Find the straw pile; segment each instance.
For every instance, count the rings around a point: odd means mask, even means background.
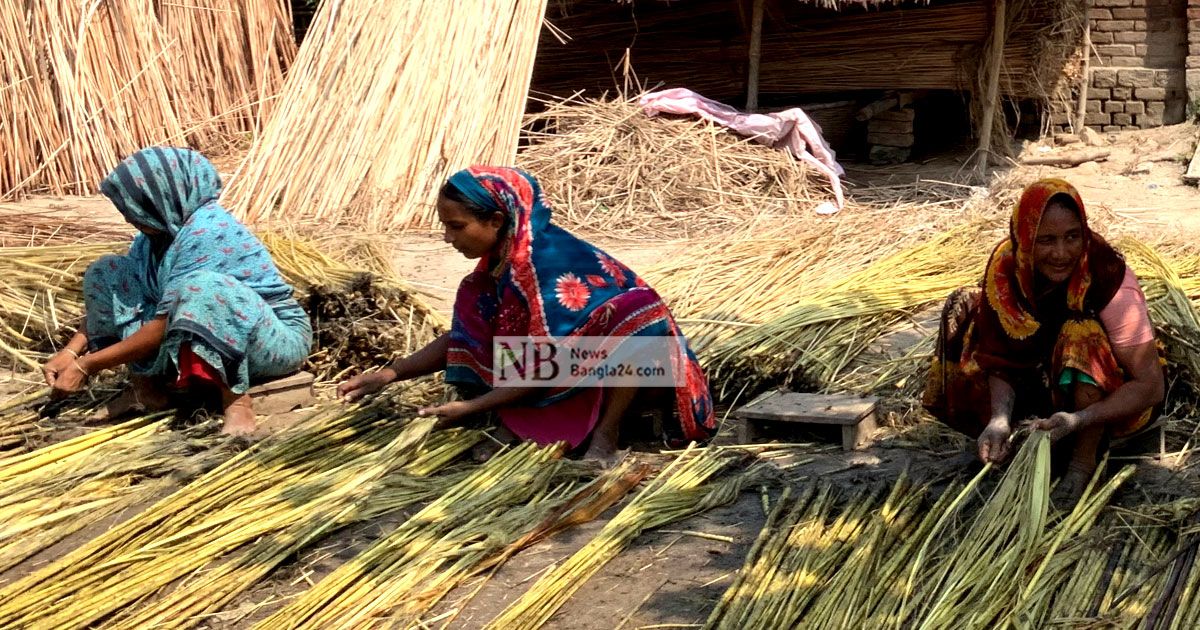
[[[601,233],[672,239],[731,231],[754,217],[807,218],[818,204],[833,198],[827,183],[787,153],[753,142],[700,119],[645,115],[634,98],[627,100],[570,99],[547,104],[545,111],[528,116],[525,123],[526,144],[517,157],[518,165],[536,175],[555,211],[554,222],[565,227]]]
[[[238,216],[253,221],[278,218],[341,222],[373,230],[432,225],[436,217],[433,202],[439,187],[453,170],[479,162],[510,163],[514,156],[546,0],[492,0],[470,3],[449,3],[438,1],[383,2],[355,0],[321,4],[280,96],[280,104],[254,142],[249,155],[224,194],[225,205]]]
[[[386,399],[348,410],[339,405],[316,412],[308,420],[252,447],[132,518],[49,565],[4,587],[0,626],[87,627],[104,619],[107,627],[190,626],[197,622],[197,615],[215,611],[296,552],[336,528],[440,495],[456,477],[436,477],[413,483],[443,468],[480,438],[478,432],[446,431],[425,439],[434,421],[397,422]],[[400,402],[399,414],[410,417],[428,393],[412,390]],[[206,568],[198,583],[167,591],[176,580]],[[167,597],[146,600],[157,593]]]
[[[141,0],[87,3],[64,0],[29,2],[6,0],[0,3],[0,48],[6,52],[0,63],[0,110],[6,112],[6,124],[0,126],[0,146],[7,147],[0,161],[0,199],[33,193],[85,194],[121,159],[144,146],[161,143],[188,144],[205,149],[220,149],[257,128],[262,102],[272,97],[282,85],[282,72],[295,52],[289,5],[285,0]]]
[[[998,226],[998,207],[975,194],[978,189],[950,184],[926,183],[913,185],[859,190],[848,210],[831,217],[808,215],[777,222],[769,216],[757,217],[730,234],[692,242],[642,274],[668,302],[694,348],[702,352],[740,330],[778,318],[804,296],[838,282],[889,255],[924,242],[948,227],[979,222],[980,228]]]
[[[1014,627],[1051,627],[1055,608],[1085,608],[1095,602],[1095,587],[1082,593],[1061,588],[1074,574],[1096,578],[1097,573],[1080,573],[1080,563],[1097,528],[1096,520],[1114,492],[1133,472],[1128,466],[1102,485],[1095,479],[1077,504],[1067,512],[1054,511],[1050,502],[1050,447],[1047,434],[1037,433],[1027,439],[995,488],[981,494],[982,481],[992,471],[989,465],[962,488],[951,488],[929,506],[930,487],[915,488],[903,478],[881,504],[874,493],[861,492],[847,500],[839,512],[827,489],[803,491],[794,501],[786,494],[777,504],[741,572],[708,620],[708,628],[781,627],[830,628],[863,627],[979,628]]]

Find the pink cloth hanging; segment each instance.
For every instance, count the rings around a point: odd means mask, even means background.
[[[674,88],[645,94],[640,100],[640,105],[649,116],[664,113],[696,115],[763,144],[788,152],[816,169],[829,179],[837,201],[821,203],[815,210],[820,214],[834,214],[845,205],[841,180],[844,170],[836,160],[835,152],[822,137],[820,127],[799,108],[768,114],[748,114],[702,96],[686,88]]]

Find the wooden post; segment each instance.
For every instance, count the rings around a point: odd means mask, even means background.
[[[764,8],[764,0],[754,0],[753,5],[751,25],[751,35],[749,45],[749,62],[747,84],[747,93],[746,110],[751,113],[758,109],[758,90],[761,53],[762,28]]]
[[[1084,53],[1081,83],[1075,118],[1073,122],[1073,131],[1077,134],[1081,134],[1086,122],[1086,106],[1090,84],[1090,58],[1091,54],[1090,17],[1085,17],[1083,40],[1083,47]]]
[[[977,170],[981,179],[985,178],[990,153],[994,122],[999,106],[999,84],[1001,68],[1003,63],[1006,25],[1006,0],[995,0],[994,9],[994,18],[990,42],[991,49],[988,64],[988,77],[984,95],[982,123],[980,127],[981,134]]]

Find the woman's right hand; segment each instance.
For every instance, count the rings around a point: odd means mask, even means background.
[[[42,369],[46,384],[51,387],[54,387],[59,375],[68,369],[73,367],[73,363],[76,359],[75,355],[64,349],[52,356],[44,365]]]
[[[984,430],[978,438],[978,455],[980,460],[985,463],[1001,463],[1007,458],[1010,448],[1011,429],[1007,420],[993,420]]]
[[[383,389],[395,379],[395,372],[390,367],[378,371],[362,374],[340,384],[337,389],[338,397],[347,402],[354,402],[368,395],[376,393]]]

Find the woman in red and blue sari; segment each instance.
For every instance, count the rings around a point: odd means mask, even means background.
[[[612,463],[625,420],[638,416],[645,405],[665,402],[661,434],[670,443],[706,440],[717,429],[707,381],[662,298],[635,273],[599,249],[551,223],[551,211],[535,178],[519,169],[477,166],[455,173],[442,188],[436,204],[447,242],[469,259],[479,259],[476,269],[463,280],[456,295],[452,330],[410,356],[399,359],[383,369],[354,378],[340,386],[339,395],[350,401],[380,390],[389,383],[445,370],[446,382],[456,387],[464,399],[424,410],[450,425],[472,416],[492,414],[500,419],[496,437],[503,441],[519,439],[545,444],[563,442],[583,452],[584,458]],[[495,337],[545,338],[567,342],[581,338],[670,338],[673,388],[566,386],[555,389],[499,385],[493,370],[493,341]]]

